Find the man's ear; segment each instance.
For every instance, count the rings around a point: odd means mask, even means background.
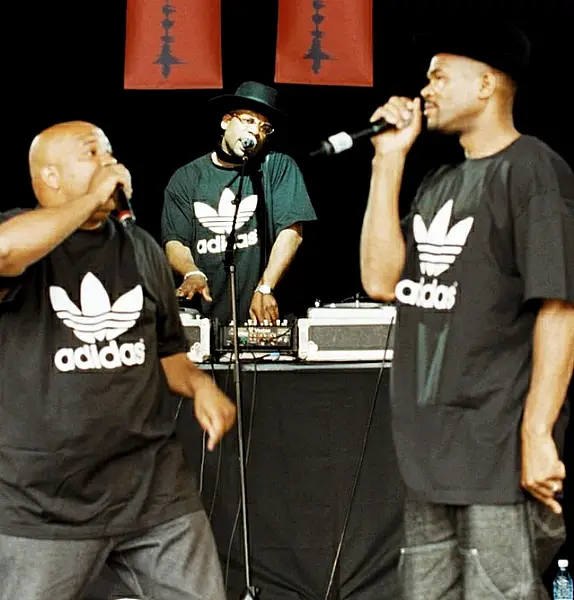
[[[48,187],[52,189],[58,189],[60,186],[60,176],[57,167],[53,165],[48,165],[42,167],[40,171],[40,178],[44,184]]]
[[[483,73],[480,86],[479,93],[479,98],[484,99],[488,99],[493,95],[497,88],[500,83],[496,74],[490,71],[486,71],[488,72]]]

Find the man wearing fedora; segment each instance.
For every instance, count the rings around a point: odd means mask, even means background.
[[[422,98],[393,97],[373,114],[373,120],[383,117],[396,126],[375,137],[370,190],[361,239],[361,271],[364,288],[374,299],[398,302],[398,326],[395,338],[391,393],[393,433],[400,470],[406,486],[405,539],[398,568],[407,600],[478,600],[511,599],[536,600],[548,598],[540,577],[565,538],[561,499],[566,467],[562,461],[566,410],[565,399],[574,364],[574,176],[566,162],[540,139],[517,132],[512,117],[515,92],[526,75],[531,47],[525,35],[515,28],[492,20],[436,32],[421,42],[430,63]],[[458,164],[443,166],[428,174],[420,186],[408,217],[399,221],[399,192],[408,152],[421,131],[424,115],[428,129],[457,136],[466,157]]]
[[[275,127],[284,124],[286,115],[278,108],[278,91],[261,83],[248,81],[241,84],[234,93],[215,97],[210,103],[214,115],[219,121],[223,134],[220,142],[213,151],[198,158],[175,171],[166,187],[162,219],[162,239],[170,265],[183,280],[176,293],[182,298],[199,300],[199,310],[204,315],[227,324],[231,319],[231,303],[227,273],[223,263],[227,238],[231,232],[234,213],[237,209],[235,267],[237,278],[238,302],[238,319],[241,324],[248,319],[273,323],[281,316],[273,290],[291,263],[302,241],[302,223],[317,220],[302,175],[293,159],[282,153],[267,150],[267,142]]]

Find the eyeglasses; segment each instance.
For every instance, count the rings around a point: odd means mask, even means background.
[[[253,126],[257,126],[260,131],[265,135],[270,135],[274,132],[274,128],[269,122],[265,122],[261,121],[255,117],[245,114],[234,114],[233,116],[239,120],[244,125],[248,127]]]

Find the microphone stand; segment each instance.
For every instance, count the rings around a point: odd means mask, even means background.
[[[224,261],[224,265],[229,274],[231,289],[231,307],[233,327],[231,329],[233,343],[234,365],[234,377],[237,413],[237,431],[240,484],[241,506],[245,571],[245,589],[241,594],[239,600],[256,600],[259,596],[260,590],[252,585],[250,569],[248,516],[247,511],[246,469],[245,462],[243,427],[243,412],[241,372],[239,355],[237,282],[235,262],[236,225],[249,156],[245,154],[243,158],[243,163],[240,175],[238,191],[234,201],[235,209],[230,233],[227,239]]]

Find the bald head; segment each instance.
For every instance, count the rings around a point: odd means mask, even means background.
[[[72,197],[85,193],[91,177],[104,160],[109,162],[111,155],[111,148],[108,140],[101,129],[90,123],[82,121],[71,121],[56,124],[44,130],[33,139],[29,152],[29,165],[33,190],[41,205],[58,204]]]
[[[91,132],[100,131],[97,127],[87,122],[79,121],[71,121],[56,124],[44,130],[34,138],[30,147],[29,154],[29,162],[30,172],[33,180],[39,177],[41,168],[48,165],[57,165],[70,141],[82,136],[89,135]]]

